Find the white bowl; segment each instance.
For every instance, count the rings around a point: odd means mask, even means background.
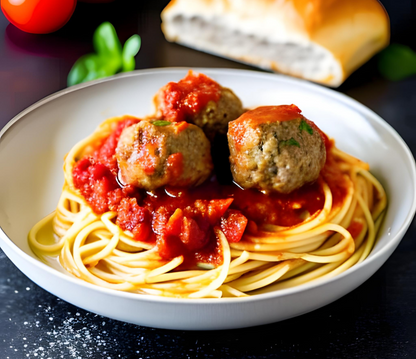
[[[127,114],[142,116],[152,113],[152,97],[160,87],[170,81],[177,81],[186,75],[188,69],[156,69],[129,73],[72,87],[52,95],[31,106],[9,122],[0,133],[0,245],[4,252],[25,275],[49,292],[81,308],[118,320],[157,328],[204,330],[238,328],[276,322],[308,312],[323,306],[350,292],[370,277],[390,256],[404,235],[415,213],[415,191],[416,175],[414,159],[406,144],[392,128],[372,111],[346,96],[325,88],[302,81],[273,74],[227,69],[193,69],[211,76],[221,84],[234,90],[246,107],[261,105],[296,104],[307,118],[311,119],[335,140],[339,148],[369,163],[372,171],[385,187],[388,195],[388,211],[377,242],[369,257],[365,261],[330,280],[244,298],[205,299],[195,300],[164,298],[120,292],[98,287],[68,275],[57,265],[48,266],[37,259],[27,244],[27,236],[30,229],[37,221],[54,210],[61,192],[63,181],[62,165],[64,156],[76,142],[91,133],[100,122],[109,117]]]

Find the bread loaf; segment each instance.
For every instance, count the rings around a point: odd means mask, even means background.
[[[390,32],[388,15],[382,5],[376,0],[172,0],[162,12],[162,29],[167,40],[185,45],[199,50],[229,58],[266,69],[283,73],[335,87],[339,86],[350,74],[388,44]]]

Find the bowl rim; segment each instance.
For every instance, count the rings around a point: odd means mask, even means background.
[[[328,285],[343,278],[354,275],[354,273],[364,267],[368,266],[387,253],[391,254],[404,236],[412,221],[416,211],[416,164],[412,153],[406,143],[393,127],[372,110],[347,95],[314,83],[280,74],[269,73],[252,70],[225,68],[193,67],[162,67],[137,70],[83,83],[69,87],[53,93],[32,104],[12,118],[0,131],[0,143],[9,129],[17,122],[36,109],[70,93],[109,82],[131,77],[139,77],[145,75],[168,73],[179,75],[188,70],[205,73],[210,76],[215,75],[236,75],[270,79],[275,78],[278,82],[291,83],[333,99],[345,104],[374,121],[390,134],[399,145],[406,155],[405,162],[411,166],[407,168],[414,184],[411,208],[396,233],[378,252],[336,276],[322,281],[314,281],[293,287],[246,297],[188,299],[184,298],[172,298],[126,292],[100,287],[59,271],[51,267],[22,250],[9,238],[0,225],[0,237],[5,245],[18,256],[52,275],[76,285],[111,296],[121,297],[130,300],[180,305],[190,305],[194,306],[230,303],[250,303],[288,296],[315,289]]]

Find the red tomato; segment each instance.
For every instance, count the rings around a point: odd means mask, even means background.
[[[38,34],[44,34],[53,32],[65,25],[72,15],[76,6],[77,0],[1,0],[1,8],[5,16],[11,23],[23,31]]]
[[[221,220],[221,228],[227,238],[228,242],[232,243],[239,242],[243,235],[248,222],[247,218],[238,210],[228,210],[225,215]]]

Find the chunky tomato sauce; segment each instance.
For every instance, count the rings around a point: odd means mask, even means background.
[[[117,125],[111,135],[99,143],[91,155],[86,156],[77,162],[73,170],[73,179],[75,187],[80,191],[95,213],[100,214],[110,210],[117,212],[116,222],[122,229],[131,231],[136,240],[155,244],[162,258],[169,259],[182,254],[185,260],[182,267],[191,268],[198,263],[221,264],[222,256],[214,231],[215,227],[220,227],[229,242],[239,242],[250,220],[258,226],[264,224],[272,224],[282,226],[292,226],[300,223],[309,216],[322,209],[325,201],[324,195],[318,183],[307,185],[289,194],[280,194],[266,195],[254,190],[243,190],[235,185],[220,185],[214,176],[200,186],[192,188],[161,188],[152,192],[146,192],[132,186],[123,186],[117,181],[118,168],[115,156],[115,151],[120,134],[124,128],[141,120],[125,116]],[[322,172],[333,193],[333,203],[338,206],[346,195],[346,180],[330,159]],[[174,176],[176,171],[180,171],[182,158],[180,154],[171,158],[167,166],[172,166],[171,172]]]
[[[156,97],[158,107],[164,119],[174,122],[184,121],[188,118],[198,113],[211,101],[218,102],[221,94],[221,88],[219,84],[203,74],[195,74],[190,70],[188,75],[177,83],[173,82],[169,83],[160,90]]]

